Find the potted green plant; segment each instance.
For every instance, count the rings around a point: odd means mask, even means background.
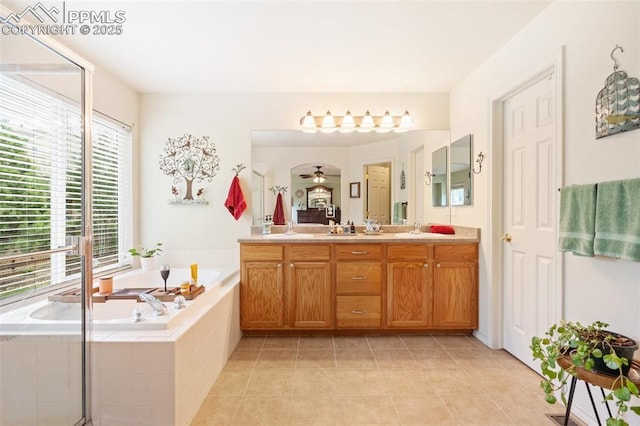
[[[614,401],[617,409],[607,421],[607,426],[627,426],[624,416],[629,410],[640,416],[640,406],[630,406],[631,396],[640,397],[638,387],[627,377],[633,355],[638,346],[634,340],[622,335],[606,330],[607,323],[597,321],[588,325],[564,320],[549,329],[544,337],[533,337],[531,347],[533,358],[541,361],[540,369],[544,378],[540,384],[545,394],[545,400],[552,405],[557,401],[555,394],[559,390],[563,404],[567,404],[566,391],[568,379],[578,375],[579,369],[609,375],[613,380],[613,388],[605,396],[605,401]]]
[[[139,256],[141,261],[141,266],[144,271],[152,270],[155,269],[155,261],[154,257],[159,255],[162,251],[162,242],[157,242],[153,248],[147,249],[142,246],[131,248],[128,251],[132,257]]]

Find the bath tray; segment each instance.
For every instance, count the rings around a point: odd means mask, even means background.
[[[205,291],[205,286],[200,286],[195,288],[195,290],[189,293],[183,294],[180,293],[180,289],[178,287],[168,288],[167,292],[166,294],[163,288],[158,288],[154,289],[149,294],[164,302],[170,302],[174,301],[175,297],[180,295],[184,296],[186,300],[192,300]]]
[[[180,295],[180,289],[176,287],[169,288],[167,293],[164,292],[164,288],[133,288],[115,289],[112,293],[104,294],[98,292],[99,288],[95,286],[92,290],[93,294],[93,303],[103,303],[109,300],[139,300],[139,294],[144,293],[149,294],[164,302],[170,302],[174,300],[176,296]],[[82,303],[82,297],[81,289],[77,288],[59,293],[48,297],[49,301],[72,303]],[[183,295],[186,300],[192,300],[205,291],[205,286],[199,286],[192,292]]]
[[[69,290],[56,294],[48,296],[48,300],[57,302],[74,303],[82,303],[82,293],[80,288],[79,288]],[[98,293],[99,287],[95,287],[92,289],[93,297],[93,303],[102,303],[106,302],[107,295]]]

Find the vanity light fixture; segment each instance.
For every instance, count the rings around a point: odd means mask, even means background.
[[[392,116],[387,109],[383,116],[374,116],[367,110],[365,114],[361,116],[353,116],[349,110],[344,116],[333,116],[329,110],[324,116],[315,116],[309,111],[300,120],[302,131],[308,133],[314,133],[319,131],[323,133],[331,133],[338,131],[341,133],[349,133],[354,131],[364,133],[372,131],[382,133],[393,132],[405,132],[413,127],[413,119],[407,110],[402,116]]]

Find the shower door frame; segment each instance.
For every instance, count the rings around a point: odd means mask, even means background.
[[[82,228],[81,236],[77,242],[77,254],[82,256],[81,274],[82,278],[82,321],[81,328],[82,360],[82,416],[78,421],[75,426],[91,424],[91,348],[90,344],[92,335],[92,289],[93,285],[92,262],[93,255],[92,226],[92,122],[93,100],[93,81],[94,65],[49,36],[24,33],[15,37],[27,37],[78,67],[81,71],[81,105],[80,109],[82,124],[81,138],[82,160],[82,200],[81,204]],[[5,17],[14,12],[0,4],[0,16]]]

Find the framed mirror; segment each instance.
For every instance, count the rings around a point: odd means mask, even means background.
[[[451,206],[455,206],[472,205],[473,190],[472,185],[473,177],[472,168],[472,154],[473,150],[472,141],[472,135],[469,134],[451,143],[450,150],[450,198]]]
[[[321,185],[317,185],[306,189],[307,193],[307,198],[308,208],[326,208],[332,204],[332,193],[333,189]]]
[[[432,179],[431,183],[432,197],[432,206],[437,207],[443,207],[448,206],[448,147],[445,146],[432,152]]]

